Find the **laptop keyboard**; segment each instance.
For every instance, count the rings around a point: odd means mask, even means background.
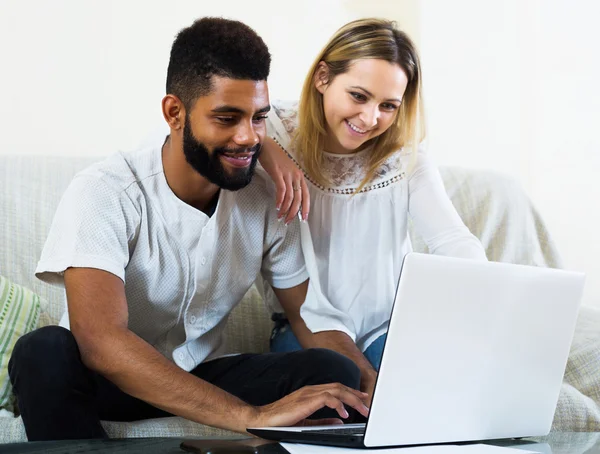
[[[304,430],[300,432],[306,432],[318,434],[328,434],[343,435],[347,435],[364,436],[365,431],[364,427],[358,427],[353,428],[344,428],[326,429]]]

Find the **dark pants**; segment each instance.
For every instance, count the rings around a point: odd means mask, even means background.
[[[15,346],[9,365],[9,374],[29,440],[81,439],[108,437],[99,420],[128,421],[170,416],[170,414],[123,392],[111,382],[86,367],[82,362],[76,341],[69,330],[56,326],[47,326],[21,337]],[[312,349],[290,353],[245,354],[213,360],[199,365],[191,373],[255,406],[269,404],[304,386],[337,382],[358,390],[360,379],[360,373],[356,365],[347,358],[327,349]],[[332,409],[324,408],[313,414],[313,418],[340,417]]]

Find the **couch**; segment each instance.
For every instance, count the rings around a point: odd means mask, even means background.
[[[41,282],[34,277],[34,270],[59,199],[75,173],[98,159],[88,157],[12,156],[0,156],[0,274],[36,292],[42,298],[42,310],[39,325],[57,324],[64,309],[64,292]],[[560,257],[541,218],[518,183],[512,179],[495,173],[442,166],[441,172],[448,194],[471,231],[480,238],[491,260],[561,268]],[[594,302],[583,303],[553,424],[554,431],[600,431],[600,373],[600,310],[585,306]],[[230,318],[226,335],[230,351],[267,352],[271,323],[256,288],[251,288]],[[103,423],[110,437],[223,436],[230,432],[205,426],[176,417],[171,417],[128,423],[107,421]],[[4,416],[0,416],[0,443],[26,441],[26,436],[21,418],[4,412]],[[418,236],[411,231],[411,239],[415,250],[426,252],[426,247]]]

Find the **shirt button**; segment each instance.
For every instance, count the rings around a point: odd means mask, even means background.
[[[185,359],[185,354],[183,352],[179,352],[178,355],[179,359],[182,361],[186,360]]]
[[[206,259],[207,258],[203,257],[201,259],[201,264],[204,265],[206,264]]]
[[[196,317],[192,315],[193,316],[190,316],[189,321],[192,325],[193,324],[196,322]]]

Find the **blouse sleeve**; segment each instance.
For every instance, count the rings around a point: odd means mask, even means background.
[[[410,174],[408,182],[409,191],[408,210],[417,230],[421,234],[431,253],[441,255],[482,260],[487,260],[483,246],[480,242],[466,227],[446,193],[443,182],[438,170],[429,158],[423,151],[419,151],[414,167]]]

